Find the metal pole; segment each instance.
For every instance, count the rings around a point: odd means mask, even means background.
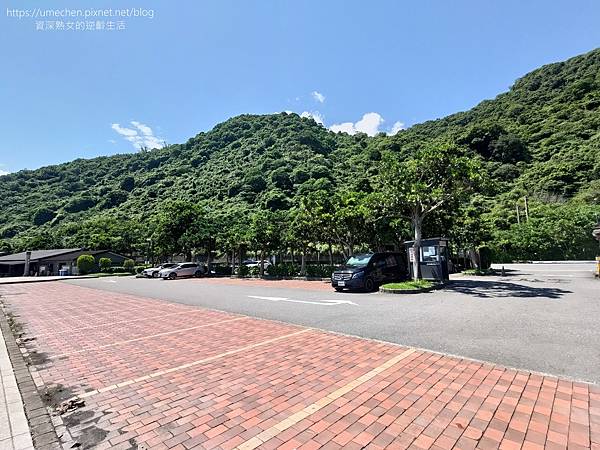
[[[529,216],[528,201],[527,196],[525,196],[524,198],[525,210],[525,214],[527,222],[529,220]]]
[[[517,223],[520,224],[520,219],[519,206],[517,203],[516,207]]]

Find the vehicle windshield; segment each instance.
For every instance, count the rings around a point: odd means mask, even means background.
[[[349,267],[365,267],[369,262],[373,254],[357,254],[359,255],[354,255],[352,256],[347,260],[345,265]]]

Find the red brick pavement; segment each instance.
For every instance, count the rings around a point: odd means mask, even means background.
[[[94,448],[206,449],[257,448],[340,449],[379,448],[446,449],[501,448],[600,449],[600,387],[413,349],[237,315],[57,283],[0,286],[1,300],[23,326],[25,337],[35,337],[26,346],[39,354],[30,370],[42,389],[60,384],[86,402],[82,408],[63,415],[64,426],[58,427],[68,447],[73,443],[68,438]]]

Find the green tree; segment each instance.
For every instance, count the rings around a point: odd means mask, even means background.
[[[95,265],[95,258],[91,255],[86,254],[78,256],[76,264],[80,274],[87,274],[91,273],[94,269]]]
[[[268,210],[259,210],[251,215],[248,231],[249,240],[252,245],[259,249],[260,253],[260,264],[259,273],[261,277],[264,276],[264,259],[268,251],[275,249],[281,244],[281,231],[279,227],[278,214]]]
[[[158,214],[156,222],[154,240],[162,251],[166,254],[174,254],[181,253],[185,254],[187,259],[191,259],[193,251],[202,246],[210,236],[210,230],[207,228],[204,216],[204,211],[196,204],[191,202],[180,200],[167,203]]]
[[[108,272],[112,265],[112,260],[109,258],[104,257],[99,259],[99,267],[102,273],[103,272]]]
[[[37,209],[33,215],[32,220],[35,225],[39,226],[44,224],[52,220],[55,216],[54,211],[45,207]]]
[[[422,235],[423,222],[429,215],[438,210],[450,211],[473,189],[480,180],[480,165],[476,159],[467,157],[458,147],[448,145],[428,146],[412,154],[408,159],[399,160],[388,153],[384,159],[381,168],[379,183],[385,198],[386,206],[393,216],[410,218],[414,236],[414,252],[413,271],[415,279],[420,278],[420,250]]]
[[[127,272],[134,273],[135,271],[135,261],[132,259],[125,259],[123,263],[123,267]]]

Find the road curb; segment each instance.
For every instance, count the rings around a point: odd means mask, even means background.
[[[1,303],[0,324],[0,328],[5,341],[11,363],[13,367],[13,371],[22,400],[25,413],[34,445],[37,450],[58,450],[62,449],[58,436],[48,410],[43,402],[40,394],[34,382],[28,367],[9,324],[6,314],[5,306]]]
[[[79,279],[89,279],[100,278],[98,277],[89,276],[72,276],[61,278],[56,278],[44,279],[44,277],[27,277],[28,279],[20,280],[2,281],[2,278],[0,278],[0,286],[4,285],[23,284],[27,284],[44,282],[65,281]]]

